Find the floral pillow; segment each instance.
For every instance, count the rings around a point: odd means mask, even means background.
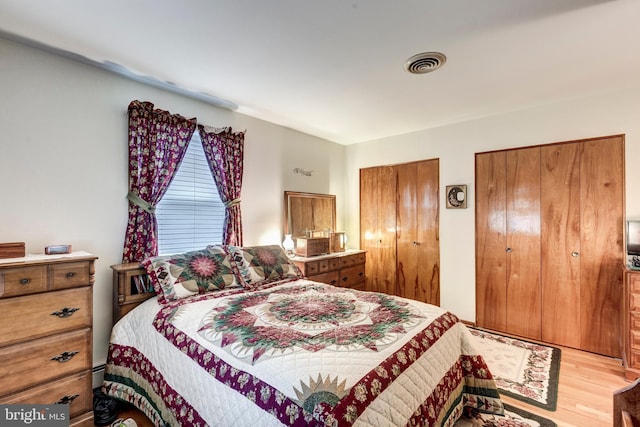
[[[228,246],[228,250],[233,260],[236,264],[239,272],[238,278],[242,286],[248,290],[254,290],[267,283],[290,278],[292,279],[301,278],[302,274],[296,265],[291,262],[282,248],[278,245],[268,245],[266,246],[256,246],[248,247]]]
[[[224,246],[210,246],[204,249],[180,254],[165,256],[160,256],[149,258],[142,262],[156,291],[160,303],[185,298],[192,295],[210,292],[232,287],[240,287],[234,272],[234,266],[229,255]]]

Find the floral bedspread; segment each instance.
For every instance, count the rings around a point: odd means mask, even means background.
[[[502,407],[495,384],[483,359],[475,353],[469,331],[454,315],[437,307],[380,293],[361,292],[302,279],[251,292],[234,290],[194,297],[161,306],[151,300],[133,311],[114,327],[103,388],[107,394],[136,404],[158,425],[317,425],[321,426],[452,425],[467,405],[484,411],[502,413]]]

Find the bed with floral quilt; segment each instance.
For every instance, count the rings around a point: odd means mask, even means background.
[[[405,425],[450,426],[460,417],[465,406],[500,414],[503,410],[496,386],[483,358],[474,350],[470,331],[451,313],[432,305],[380,293],[364,292],[306,280],[278,246],[237,247],[217,246],[171,257],[155,257],[143,262],[158,294],[138,306],[113,326],[103,388],[104,393],[137,406],[157,425],[184,426],[401,426]]]

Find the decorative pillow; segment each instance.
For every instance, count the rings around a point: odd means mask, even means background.
[[[142,262],[157,293],[159,302],[164,303],[197,294],[201,294],[227,288],[239,286],[230,257],[224,246],[210,246],[204,249],[180,254],[165,256],[160,256],[149,258]]]
[[[228,246],[228,250],[237,267],[239,273],[238,278],[241,285],[248,290],[254,290],[264,284],[289,278],[293,279],[303,277],[297,266],[291,262],[282,248],[278,245],[268,245],[266,246],[254,246],[248,247]]]

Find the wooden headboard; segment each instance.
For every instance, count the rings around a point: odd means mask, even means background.
[[[110,266],[113,270],[113,324],[134,308],[146,300],[154,296],[155,293],[144,268],[138,263],[129,263],[127,264],[117,264]]]

